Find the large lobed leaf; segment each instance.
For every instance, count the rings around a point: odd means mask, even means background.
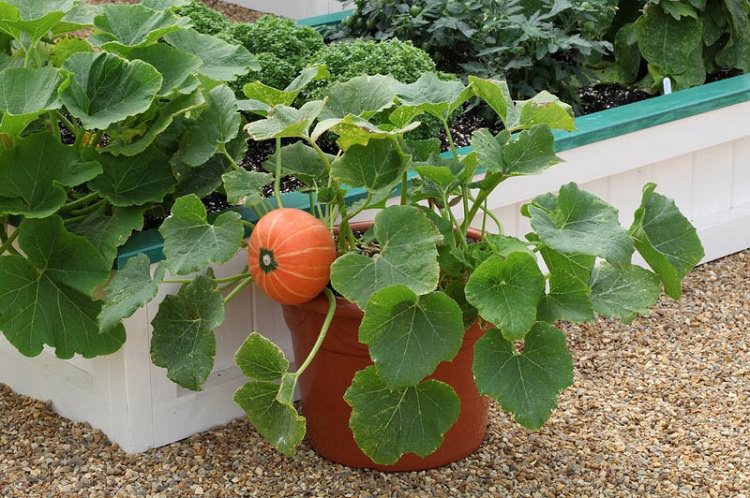
[[[97,54],[81,52],[75,54],[66,60],[64,68],[74,74],[69,86],[62,91],[61,96],[62,101],[73,116],[81,120],[84,127],[88,129],[106,129],[112,124],[143,112],[149,108],[160,90],[163,82],[161,74],[151,65],[138,60],[128,61],[115,55],[103,52]]]
[[[371,295],[380,290],[393,285],[403,285],[419,295],[427,294],[437,286],[439,274],[436,244],[443,239],[437,229],[420,210],[412,206],[393,206],[380,211],[375,219],[374,230],[374,237],[380,245],[380,252],[371,257],[350,252],[338,258],[331,267],[331,281],[334,288],[350,301],[356,303],[361,309],[365,309]]]
[[[524,212],[530,216],[532,227],[544,244],[551,249],[564,254],[582,254],[601,257],[616,265],[629,264],[633,251],[633,243],[626,229],[620,226],[617,210],[592,194],[580,190],[573,182],[561,187],[558,196],[547,194],[535,198],[532,203],[524,207]]]
[[[210,90],[206,96],[207,107],[201,113],[199,117],[190,123],[181,141],[179,149],[172,159],[174,163],[182,162],[195,167],[202,165],[228,143],[238,135],[242,117],[238,111],[237,102],[232,91],[227,86],[221,85]]]
[[[105,153],[100,154],[96,157],[103,167],[103,174],[90,182],[90,186],[115,206],[124,207],[142,205],[153,202],[161,202],[166,195],[174,191],[176,182],[169,164],[169,158],[157,148],[152,147],[135,156],[115,156]]]
[[[352,408],[350,424],[355,440],[364,453],[378,464],[393,464],[405,453],[414,453],[423,457],[435,452],[442,444],[444,436],[457,419],[460,411],[460,399],[453,389],[447,384],[434,380],[428,380],[413,386],[394,390],[390,390],[375,365],[356,373],[350,388],[346,391],[344,399]]]
[[[23,215],[29,218],[44,218],[58,211],[67,202],[67,190],[63,187],[74,187],[94,178],[102,172],[102,166],[98,162],[82,160],[77,150],[63,145],[51,133],[42,133],[29,136],[19,140],[13,149],[0,149],[0,210],[14,214]]]
[[[355,187],[362,187],[370,191],[377,191],[392,186],[400,180],[410,164],[410,156],[403,153],[396,139],[392,137],[372,139],[365,145],[354,144],[341,156],[333,162],[331,170],[332,176],[348,186]]]
[[[167,10],[155,10],[138,4],[133,5],[105,5],[100,8],[100,14],[95,17],[94,24],[96,31],[92,38],[106,49],[117,47],[142,47],[155,43],[166,34],[183,29],[190,26],[190,20],[175,14]]]
[[[34,356],[41,352],[45,344],[55,348],[56,355],[61,358],[70,358],[77,352],[88,358],[116,352],[125,341],[125,330],[120,324],[101,332],[96,321],[102,304],[88,295],[109,277],[110,263],[83,237],[69,233],[58,216],[36,220],[26,219],[20,225],[19,247],[28,256],[9,255],[0,258],[0,328],[8,339],[23,355]]]
[[[160,231],[164,239],[164,251],[166,267],[173,273],[180,275],[202,270],[211,263],[224,263],[234,256],[244,235],[244,231],[240,215],[234,212],[225,212],[218,216],[212,224],[208,222],[206,208],[198,197],[192,194],[179,198],[173,205],[171,215],[163,222]]]
[[[504,410],[512,414],[515,420],[526,428],[534,430],[538,429],[547,421],[557,404],[559,394],[573,382],[573,366],[571,356],[567,349],[564,334],[553,326],[539,321],[525,337],[523,352],[519,353],[511,342],[506,339],[495,329],[488,330],[475,346],[474,371],[475,381],[480,392],[495,399]]]
[[[359,341],[369,346],[370,354],[384,382],[392,389],[416,385],[425,377],[432,374],[441,361],[450,361],[455,357],[463,341],[464,329],[461,309],[455,301],[442,292],[435,292],[419,296],[404,286],[396,285],[381,290],[372,295],[368,303],[359,331]]]
[[[150,271],[150,258],[145,254],[138,254],[128,260],[124,267],[118,270],[107,287],[105,303],[98,316],[99,324],[102,330],[107,330],[116,326],[122,319],[130,317],[137,309],[151,301],[156,295],[165,273],[165,268],[162,264],[158,266],[152,279]]]
[[[184,52],[197,56],[203,63],[199,70],[202,75],[217,81],[233,81],[237,76],[245,74],[251,70],[257,71],[261,68],[245,47],[231,44],[215,36],[202,34],[192,29],[186,29],[169,33],[165,37],[166,42],[172,46]]]
[[[7,133],[18,135],[35,119],[41,114],[46,111],[58,109],[61,105],[58,95],[58,90],[64,79],[59,70],[51,67],[44,67],[40,68],[6,68],[0,72],[0,133]]]
[[[284,354],[276,345],[258,333],[253,331],[247,338],[237,352],[235,359],[242,372],[252,380],[240,388],[234,395],[234,399],[246,413],[250,421],[262,436],[278,450],[287,455],[294,455],[306,432],[306,422],[304,417],[300,416],[292,404],[296,375],[288,373],[289,363]],[[273,382],[281,379],[281,384]]]
[[[636,211],[634,220],[630,230],[636,248],[662,281],[666,293],[675,299],[681,296],[681,279],[704,257],[704,251],[695,229],[688,220],[680,212],[673,201],[654,191],[657,185],[650,183],[644,186],[641,204]]]
[[[503,337],[509,340],[519,340],[530,330],[536,319],[536,311],[545,288],[545,280],[534,258],[525,252],[513,252],[505,258],[493,255],[477,267],[468,280],[465,291],[467,301],[477,308],[481,317],[499,327]]]
[[[619,318],[625,323],[630,323],[638,314],[647,315],[650,307],[658,300],[660,290],[658,277],[651,272],[637,266],[615,267],[604,263],[595,269],[591,276],[591,299],[595,311],[602,316]]]
[[[224,302],[215,282],[211,278],[204,276],[198,276],[191,282],[182,286],[176,295],[168,295],[161,304],[158,313],[152,321],[153,331],[151,342],[151,359],[154,364],[167,369],[169,378],[176,383],[188,389],[199,391],[212,370],[216,348],[216,339],[213,331],[224,321]]]

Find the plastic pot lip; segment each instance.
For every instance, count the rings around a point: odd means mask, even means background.
[[[334,315],[354,319],[362,319],[364,315],[364,311],[360,309],[357,305],[349,301],[345,298],[337,295],[336,300],[337,307]],[[325,315],[328,310],[328,298],[322,293],[310,301],[303,303],[291,305],[282,305],[285,307],[297,307],[309,312],[313,312],[317,314]],[[352,223],[349,226],[354,230],[361,231],[365,231],[373,227],[374,221],[361,221]],[[482,234],[481,230],[473,228],[469,228],[466,236],[473,240],[480,240]]]

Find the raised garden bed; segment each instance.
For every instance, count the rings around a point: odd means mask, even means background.
[[[502,219],[510,235],[522,235],[528,231],[525,218],[519,216],[519,206],[540,192],[555,190],[572,179],[629,214],[638,203],[641,186],[648,181],[657,181],[662,192],[672,197],[698,228],[710,260],[750,246],[750,124],[744,118],[750,110],[750,76],[741,76],[705,86],[586,116],[577,120],[578,131],[557,135],[556,147],[567,163],[537,177],[530,177],[514,182],[512,190],[500,188],[489,200],[489,207]],[[72,419],[85,420],[102,430],[127,451],[135,452],[165,444],[242,415],[231,395],[245,380],[234,362],[234,352],[250,330],[261,330],[282,344],[288,335],[278,307],[254,289],[248,288],[230,305],[225,323],[218,329],[215,367],[202,392],[187,391],[168,380],[164,370],[153,365],[149,353],[151,322],[162,299],[176,289],[176,284],[162,284],[157,297],[125,322],[129,338],[121,350],[112,355],[93,359],[58,360],[48,351],[33,359],[22,357],[4,339],[0,340],[0,380],[21,393],[52,401],[58,412]],[[157,231],[145,231],[136,235],[118,252],[117,267],[136,254],[145,253],[154,261],[161,260],[163,243]],[[245,264],[242,253],[216,270],[218,276],[238,272]],[[291,192],[284,197],[287,207],[306,207],[308,196]],[[362,194],[352,191],[351,200]]]

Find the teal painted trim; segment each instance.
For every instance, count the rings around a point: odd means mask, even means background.
[[[750,74],[746,74],[683,90],[670,94],[576,118],[576,130],[572,132],[558,131],[554,132],[556,149],[559,152],[682,119],[750,100]]]
[[[555,150],[560,152],[662,124],[707,112],[750,100],[750,73],[674,93],[576,118],[576,130],[572,132],[555,132]],[[140,253],[146,253],[154,263],[162,259],[163,240],[157,230],[136,233],[120,249],[116,263],[116,268],[121,268],[129,258]],[[283,206],[309,210],[309,198],[307,194],[295,192],[283,194]],[[363,189],[351,189],[347,195],[347,203],[352,203],[364,198],[366,194]],[[233,209],[241,214],[245,220],[253,222],[257,221],[257,216],[252,209],[243,207]],[[471,146],[458,149],[459,154],[464,155],[472,151]]]
[[[337,24],[353,13],[353,9],[322,15],[297,20],[297,24],[314,27],[332,25]]]

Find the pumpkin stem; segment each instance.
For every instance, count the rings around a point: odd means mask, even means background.
[[[322,345],[326,336],[334,315],[336,308],[336,298],[332,291],[326,287],[324,292],[328,299],[329,305],[327,313],[323,324],[322,325],[319,335],[311,351],[303,363],[298,369],[295,375],[299,377],[311,363]]]

